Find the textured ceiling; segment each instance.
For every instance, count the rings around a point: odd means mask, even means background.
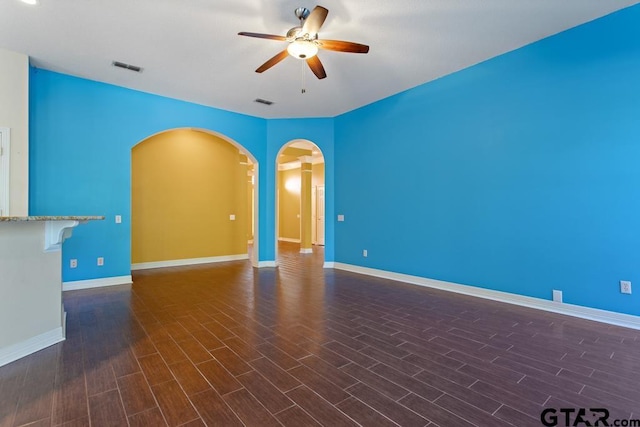
[[[290,57],[263,74],[253,72],[258,66],[284,48],[286,43],[238,36],[239,30],[283,35],[298,23],[292,11],[301,6],[312,8],[317,4],[296,0],[43,0],[35,7],[25,5],[18,0],[1,0],[0,5],[0,47],[30,55],[33,66],[259,117],[332,117],[440,77],[639,2],[634,0],[323,0],[320,4],[330,10],[319,38],[346,40],[371,45],[367,55],[322,51],[318,54],[329,76],[318,81],[302,62]],[[112,67],[114,60],[141,66],[144,70],[139,74]],[[273,101],[273,105],[267,106],[253,102],[257,97]],[[302,94],[303,80],[306,93]]]

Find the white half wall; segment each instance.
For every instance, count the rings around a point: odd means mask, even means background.
[[[0,359],[8,360],[16,355],[24,355],[24,351],[39,350],[38,345],[50,345],[62,339],[62,332],[63,322],[63,312],[61,302],[61,250],[45,252],[45,221],[25,221],[23,222],[0,222]]]
[[[241,260],[245,260],[249,258],[248,254],[239,254],[222,256],[197,258],[173,260],[139,263],[131,264],[131,270],[139,270],[159,268],[183,266],[203,264],[224,262]]]

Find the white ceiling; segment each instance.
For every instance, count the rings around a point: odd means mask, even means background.
[[[332,117],[408,89],[559,32],[640,2],[635,0],[322,0],[321,5],[329,9],[329,15],[319,34],[320,38],[345,40],[371,45],[369,55],[323,51],[318,53],[329,77],[318,81],[308,68],[304,68],[306,93],[302,94],[302,62],[290,57],[261,75],[254,72],[257,67],[284,48],[286,43],[238,36],[239,31],[258,32],[282,35],[298,24],[293,12],[300,5],[311,9],[317,4],[301,0],[43,0],[35,7],[25,5],[18,0],[0,0],[0,47],[30,55],[33,66],[264,118],[301,117]],[[112,67],[114,60],[141,66],[144,70],[139,74]],[[269,107],[252,101],[258,97],[275,103]]]

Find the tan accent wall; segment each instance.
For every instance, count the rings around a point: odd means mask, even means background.
[[[279,187],[278,213],[279,229],[279,238],[300,240],[300,177],[301,171],[299,167],[294,169],[278,171],[279,177],[278,183]]]
[[[325,184],[325,167],[324,163],[312,164],[312,187],[322,186],[326,185]]]
[[[301,168],[278,171],[279,207],[278,213],[279,233],[279,238],[301,240],[300,228],[301,200],[301,180]],[[325,186],[325,168],[324,163],[312,164],[312,187]],[[288,181],[292,183],[295,182],[297,187],[294,192],[291,188],[287,189],[286,184]]]
[[[239,151],[235,146],[213,135],[191,130],[174,130],[151,137],[132,148],[132,263],[154,262],[242,254],[247,253],[248,214],[247,201],[247,165],[242,163]],[[235,221],[230,220],[230,214],[235,214]]]

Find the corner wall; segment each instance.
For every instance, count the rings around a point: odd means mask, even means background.
[[[9,127],[11,132],[10,183],[10,216],[24,216],[28,214],[29,161],[29,68],[27,55],[0,49],[0,127]]]
[[[640,196],[640,119],[640,6],[635,6],[338,117],[335,124],[335,214],[345,214],[345,222],[336,222],[336,261],[344,263],[503,291],[550,300],[553,289],[562,290],[568,303],[640,316],[640,294],[624,295],[619,292],[619,280],[629,280],[640,287]],[[368,249],[368,258],[362,256],[362,249]]]
[[[269,167],[266,163],[266,120],[96,82],[48,71],[31,68],[30,84],[30,215],[106,215],[105,221],[96,221],[74,230],[74,238],[65,242],[63,249],[63,282],[125,276],[130,274],[131,252],[131,148],[140,141],[166,130],[180,128],[194,128],[212,131],[225,136],[246,148],[260,164],[258,184],[262,187]],[[265,248],[274,246],[274,238],[265,227],[260,227],[259,232],[260,261],[266,252]],[[264,222],[266,201],[260,193],[259,215],[261,226]],[[68,261],[73,258],[78,259],[78,267],[70,270]],[[97,266],[96,257],[104,257],[104,266]],[[122,215],[122,224],[117,224],[114,220],[116,215]]]

